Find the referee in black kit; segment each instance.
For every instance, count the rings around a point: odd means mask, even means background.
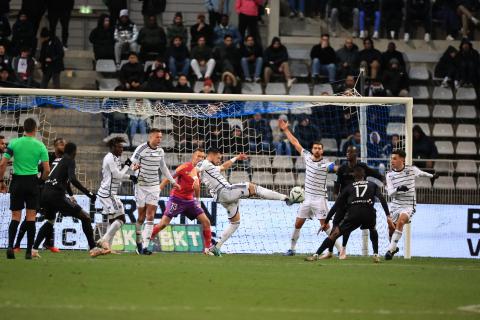
[[[32,259],[31,251],[34,241],[36,231],[35,226],[36,212],[39,194],[38,181],[38,163],[41,162],[43,168],[42,177],[45,181],[50,172],[48,151],[45,145],[36,138],[37,124],[34,119],[29,118],[24,121],[23,128],[24,130],[23,137],[11,140],[0,163],[0,177],[4,177],[5,171],[9,160],[13,159],[13,175],[10,187],[10,209],[12,212],[12,218],[8,232],[8,240],[7,259],[15,259],[13,248],[14,242],[23,209],[26,209],[27,233],[27,249],[25,259]],[[0,179],[0,191],[3,193],[8,192],[3,179]]]

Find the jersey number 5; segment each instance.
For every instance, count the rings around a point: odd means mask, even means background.
[[[366,185],[359,185],[355,186],[356,193],[356,197],[359,198],[363,197],[365,194],[367,190],[368,186]],[[361,191],[359,190],[362,189]]]

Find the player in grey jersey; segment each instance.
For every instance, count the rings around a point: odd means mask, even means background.
[[[438,178],[438,174],[431,174],[423,171],[414,166],[405,165],[406,152],[402,150],[393,150],[391,157],[391,171],[386,174],[386,182],[387,192],[391,199],[391,209],[393,224],[389,224],[389,228],[391,239],[389,247],[385,257],[386,260],[391,260],[398,250],[397,245],[402,236],[403,228],[405,224],[409,223],[415,211],[416,200],[415,187],[415,177],[428,177],[434,180]]]

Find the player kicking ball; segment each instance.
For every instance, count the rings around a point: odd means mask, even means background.
[[[122,164],[120,159],[122,155],[124,144],[127,142],[121,137],[116,137],[111,139],[107,142],[110,152],[104,157],[102,165],[102,180],[97,195],[102,206],[103,214],[108,217],[109,225],[104,235],[97,242],[98,246],[110,252],[114,236],[126,221],[125,216],[124,207],[117,194],[123,180],[131,179],[135,184],[138,178],[134,175],[126,174],[130,166]],[[138,164],[131,168],[135,171],[139,169]]]
[[[191,220],[196,220],[201,223],[203,230],[205,248],[204,253],[208,255],[212,254],[208,249],[211,245],[211,227],[210,220],[204,212],[198,200],[200,196],[200,183],[196,168],[196,165],[205,158],[205,152],[201,149],[196,149],[192,155],[191,161],[184,163],[177,167],[173,176],[181,187],[180,189],[173,189],[170,194],[166,207],[165,212],[162,217],[159,224],[156,224],[150,237],[150,245],[158,233],[170,224],[171,220],[181,214],[183,214]],[[168,179],[163,179],[160,188],[162,191],[169,182]]]
[[[344,189],[336,200],[334,205],[344,207],[346,214],[344,219],[336,229],[327,237],[314,255],[305,258],[306,261],[314,261],[319,260],[320,255],[334,243],[336,239],[346,233],[350,233],[358,228],[365,229],[369,229],[370,233],[370,237],[374,254],[373,259],[375,263],[379,263],[378,248],[378,233],[376,229],[376,211],[374,208],[375,198],[379,199],[387,217],[388,224],[391,225],[392,223],[387,203],[379,188],[375,183],[365,180],[365,169],[358,164],[353,171],[355,181]],[[328,214],[326,221],[327,224],[333,214]]]
[[[229,224],[222,234],[220,239],[217,243],[209,248],[210,252],[217,256],[221,255],[220,249],[225,242],[234,234],[240,224],[239,199],[257,196],[264,199],[285,201],[290,206],[292,203],[287,196],[260,186],[247,182],[244,183],[230,184],[221,173],[229,168],[238,160],[247,160],[247,154],[241,153],[229,160],[221,164],[222,154],[219,150],[213,148],[208,150],[206,159],[197,164],[197,168],[201,178],[201,182],[206,185],[214,200],[218,202],[226,209],[228,214]]]
[[[287,138],[304,159],[306,167],[305,182],[305,200],[302,202],[298,211],[293,233],[291,239],[291,248],[283,255],[288,256],[294,256],[297,242],[300,236],[300,231],[307,219],[318,219],[320,222],[320,226],[325,226],[325,231],[328,236],[331,232],[331,228],[329,224],[325,224],[325,219],[328,213],[327,198],[327,173],[334,172],[335,167],[334,163],[323,158],[323,145],[319,142],[314,142],[312,146],[311,153],[303,148],[296,137],[291,132],[286,121],[280,119],[278,123],[280,129],[283,131]],[[341,248],[339,243],[335,243],[339,252]]]
[[[391,238],[388,250],[385,255],[385,260],[391,260],[395,254],[399,251],[397,247],[398,243],[402,236],[404,224],[408,224],[415,211],[416,200],[415,181],[415,177],[427,177],[431,178],[432,182],[440,176],[437,174],[431,174],[423,171],[414,166],[405,165],[405,161],[406,155],[405,151],[396,149],[392,152],[391,159],[391,166],[392,170],[387,173],[386,180],[387,193],[392,198],[391,203],[391,207],[393,224],[388,226]]]

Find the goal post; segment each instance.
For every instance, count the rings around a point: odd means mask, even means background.
[[[281,174],[296,179],[290,184],[274,184],[285,192],[286,188],[297,184],[302,174],[298,157],[291,161],[296,167],[277,170],[275,166],[275,150],[251,150],[250,139],[256,140],[263,138],[250,127],[249,119],[256,113],[262,113],[271,123],[281,114],[285,114],[296,123],[300,123],[306,114],[313,119],[320,131],[329,135],[326,140],[338,140],[338,152],[333,152],[327,157],[342,158],[340,140],[342,144],[345,139],[332,136],[338,131],[359,131],[361,135],[361,159],[365,161],[374,160],[367,151],[368,145],[372,132],[380,132],[383,139],[390,136],[393,131],[401,135],[401,145],[407,153],[406,164],[412,164],[413,99],[405,97],[369,97],[334,95],[302,96],[288,95],[216,94],[161,92],[142,92],[38,89],[0,88],[0,130],[16,130],[3,125],[1,121],[11,113],[33,109],[40,109],[44,106],[69,109],[84,113],[100,114],[117,113],[174,120],[173,141],[172,153],[187,154],[190,149],[184,146],[178,147],[179,140],[196,139],[198,133],[208,134],[212,125],[218,125],[225,120],[231,126],[224,129],[228,141],[234,141],[231,131],[237,124],[244,131],[247,139],[244,146],[239,145],[228,149],[233,152],[246,149],[258,160],[262,157],[269,157],[270,168],[264,166],[263,170],[275,178]],[[405,229],[404,258],[411,258],[411,243],[410,224]],[[253,165],[248,168],[236,168],[246,172],[252,182],[256,174],[261,175]],[[368,249],[367,244],[362,244],[362,254]],[[185,123],[184,118],[194,119],[194,122]],[[283,230],[279,233],[287,234],[292,230]],[[388,164],[387,159],[381,159],[382,163]],[[393,118],[397,128],[390,123]],[[336,123],[344,123],[345,129]],[[265,249],[270,253],[277,249]],[[289,213],[290,217],[294,217],[294,213]]]

